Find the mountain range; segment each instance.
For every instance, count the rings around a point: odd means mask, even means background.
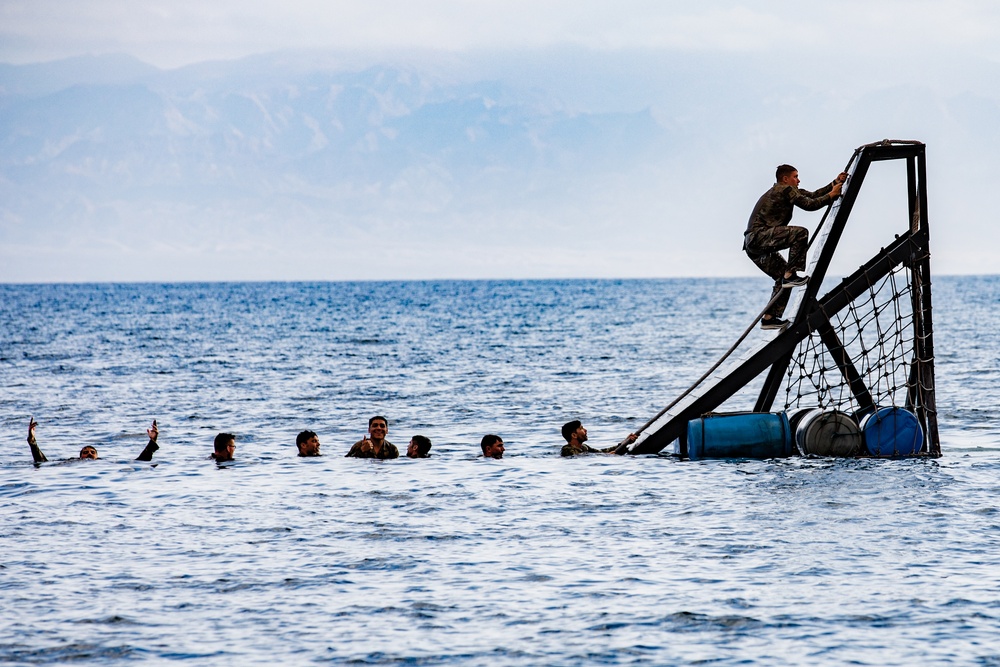
[[[163,71],[124,55],[95,56],[31,65],[0,65],[0,281],[105,280],[332,279],[750,274],[736,250],[748,207],[770,183],[774,163],[798,159],[805,186],[832,178],[857,145],[887,137],[946,142],[937,177],[962,164],[988,170],[998,137],[983,130],[999,117],[996,99],[980,91],[941,92],[916,83],[854,85],[842,77],[840,90],[769,76],[766,63],[689,62],[665,56],[630,57],[563,51],[544,54],[427,55],[370,61],[344,54],[279,53]]]

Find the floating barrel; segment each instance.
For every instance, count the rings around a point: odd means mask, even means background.
[[[816,408],[801,408],[792,413],[789,413],[789,422],[793,438],[799,422],[804,417]]]
[[[911,456],[919,453],[923,443],[923,431],[917,418],[912,412],[896,407],[887,407],[870,414],[864,418],[861,424],[866,448],[873,457],[900,457]]]
[[[796,438],[795,436],[798,425],[802,418],[811,412],[815,408],[802,408],[788,414],[793,450],[796,450]],[[802,452],[793,452],[797,454]]]
[[[849,414],[835,410],[824,410],[820,408],[813,408],[802,415],[798,412],[794,431],[795,441],[803,453],[821,456],[855,456],[860,453],[862,444],[862,433],[857,421]]]
[[[711,414],[689,421],[687,429],[687,443],[688,457],[693,460],[709,458],[744,458],[761,459],[791,456],[793,452],[791,431],[787,416],[783,413],[744,413]]]

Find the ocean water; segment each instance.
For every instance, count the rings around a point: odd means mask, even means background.
[[[680,461],[670,456],[559,458],[559,426],[574,417],[586,423],[593,445],[613,444],[659,411],[725,351],[767,299],[770,284],[761,280],[711,280],[81,285],[0,285],[0,664],[189,664],[654,665],[1000,665],[1000,277],[937,277],[934,283],[937,396],[943,457],[900,461],[805,458],[763,461]],[[433,440],[432,459],[377,462],[342,457],[376,413],[390,418],[389,439],[402,448],[420,432]],[[237,434],[237,461],[223,467],[206,460],[219,430]],[[303,428],[319,433],[324,457],[298,460],[293,438]],[[155,417],[162,445],[152,465],[133,462]],[[476,456],[483,433],[500,433],[508,450],[500,462]],[[33,466],[25,438],[32,415],[49,464]],[[67,462],[86,443],[98,447],[102,460]]]

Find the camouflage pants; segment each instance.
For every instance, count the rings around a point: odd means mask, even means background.
[[[781,318],[790,296],[790,290],[782,290],[781,286],[786,272],[804,270],[806,249],[808,245],[808,229],[796,226],[778,226],[753,232],[747,236],[747,253],[750,258],[762,271],[775,280],[771,298],[781,293],[779,297],[767,310],[765,314]],[[789,248],[789,258],[788,262],[777,252]]]

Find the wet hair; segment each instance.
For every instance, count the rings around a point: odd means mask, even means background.
[[[386,425],[388,428],[388,421],[385,417],[380,415],[375,415],[377,416],[374,416],[369,419],[368,426],[371,427],[372,423],[376,420],[382,420]]]
[[[228,433],[219,433],[214,440],[214,448],[215,452],[222,452],[227,448],[229,441],[235,441],[236,437],[235,435]]]
[[[430,439],[422,435],[414,435],[411,439],[415,444],[417,448],[417,453],[419,457],[427,457],[432,445]]]
[[[503,440],[500,436],[493,434],[487,434],[482,438],[481,443],[481,448],[484,455],[487,453],[487,448],[492,446],[495,442]]]
[[[80,458],[83,458],[83,455],[84,451],[90,449],[94,451],[96,457],[97,451],[95,447],[91,445],[86,445],[80,449]]]
[[[306,442],[312,438],[318,436],[315,432],[308,430],[304,430],[297,435],[296,440],[296,446],[299,446]]]
[[[782,179],[786,176],[798,171],[795,167],[787,164],[783,164],[776,167],[775,178],[776,182],[780,183]]]
[[[579,420],[573,420],[563,425],[561,431],[562,435],[567,442],[570,442],[572,435],[582,426],[582,422]]]

